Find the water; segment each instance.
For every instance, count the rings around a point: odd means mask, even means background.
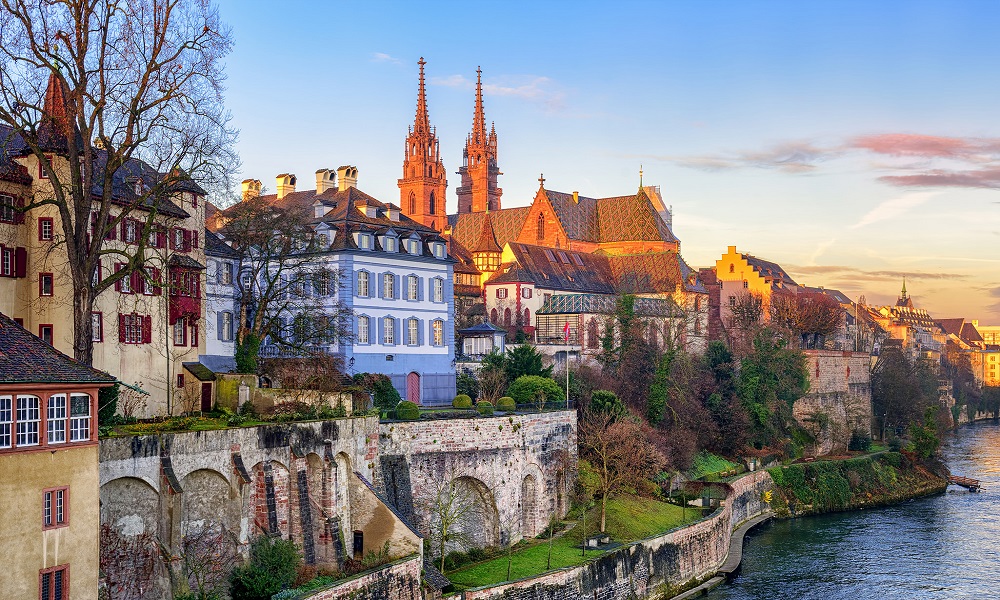
[[[981,480],[984,490],[977,495],[952,485],[946,494],[881,509],[770,522],[751,533],[746,542],[741,573],[737,578],[706,596],[714,600],[791,598],[809,600],[888,598],[1000,598],[1000,426],[993,423],[980,423],[963,427],[943,443],[943,454],[952,473]]]

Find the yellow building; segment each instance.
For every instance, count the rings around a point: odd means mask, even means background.
[[[95,278],[105,278],[125,267],[126,256],[135,252],[140,236],[147,235],[143,264],[145,276],[137,271],[97,296],[92,314],[94,344],[93,365],[149,393],[144,403],[134,409],[135,416],[145,417],[202,408],[202,389],[182,363],[195,362],[204,351],[204,245],[205,193],[196,183],[179,179],[161,196],[139,204],[104,237],[103,259]],[[33,201],[53,197],[51,182],[39,158],[25,150],[11,131],[0,127],[0,310],[30,331],[66,354],[73,355],[73,286],[57,207],[49,204],[25,212],[16,209]],[[150,186],[163,182],[164,175],[138,160],[130,160],[114,174],[110,218],[119,217],[124,208],[149,192]],[[54,79],[50,79],[44,113],[58,115],[63,98]],[[57,151],[46,155],[61,181],[70,181],[68,160]],[[95,230],[97,213],[92,213],[90,228]],[[151,216],[153,225],[144,235],[144,227]]]
[[[743,293],[759,295],[763,301],[763,315],[767,316],[770,296],[773,291],[784,289],[793,290],[799,288],[785,270],[775,263],[761,259],[749,254],[738,252],[735,246],[729,246],[726,251],[716,263],[716,277],[720,284],[720,315],[723,325],[728,325],[731,317],[730,308],[735,305],[738,296]]]
[[[0,544],[3,548],[3,598],[39,598],[47,600],[95,600],[98,596],[99,562],[99,473],[97,427],[98,390],[113,383],[112,377],[68,358],[15,323],[7,316],[0,313],[0,474],[0,517],[5,525],[0,530]]]

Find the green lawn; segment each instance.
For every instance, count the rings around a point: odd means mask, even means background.
[[[688,477],[693,480],[715,475],[720,473],[738,469],[739,465],[716,455],[703,451],[695,457],[692,467],[688,473]]]
[[[608,501],[607,531],[617,543],[626,543],[653,536],[683,524],[682,507],[646,498],[623,496]],[[445,574],[452,582],[464,588],[484,586],[507,581],[507,556],[495,558]],[[577,525],[553,541],[551,569],[577,565],[602,553],[595,550],[587,550],[587,560],[581,556],[580,544],[584,536],[583,521],[576,515]],[[548,540],[531,540],[526,547],[516,550],[512,555],[511,574],[510,581],[540,574],[547,570]],[[593,536],[598,530],[600,515],[599,504],[587,511],[586,533]],[[701,514],[699,510],[692,508],[686,510],[686,519],[690,521],[700,518]]]

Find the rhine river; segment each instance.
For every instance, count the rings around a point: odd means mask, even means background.
[[[990,421],[962,427],[942,444],[943,456],[952,473],[981,480],[984,490],[977,495],[951,485],[945,495],[911,501],[894,507],[770,522],[756,529],[746,538],[741,575],[707,595],[712,600],[774,599],[779,598],[820,600],[882,598],[970,598],[985,599],[1000,598],[1000,427]]]

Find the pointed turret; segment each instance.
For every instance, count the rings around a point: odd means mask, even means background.
[[[495,232],[492,223],[492,218],[488,211],[483,216],[483,222],[479,238],[476,244],[472,249],[473,260],[477,268],[483,276],[483,282],[487,279],[489,275],[496,271],[499,267],[502,250],[496,239]]]
[[[424,69],[425,62],[422,56],[419,61],[419,83],[415,119],[406,139],[402,178],[397,181],[400,191],[400,204],[403,214],[424,225],[440,231],[446,226],[447,220],[445,204],[447,183],[445,169],[441,158],[439,141],[434,130],[430,125],[426,96]]]
[[[482,87],[481,68],[477,68],[476,98],[471,132],[467,137],[466,146],[463,152],[463,165],[458,172],[462,177],[462,184],[457,190],[459,201],[458,210],[459,214],[471,212],[484,212],[488,210],[499,210],[502,191],[497,185],[497,178],[500,174],[497,161],[497,139],[495,125],[491,125],[490,132],[486,131]]]
[[[38,141],[43,150],[63,155],[68,154],[68,141],[72,135],[73,128],[70,122],[70,112],[63,83],[55,73],[51,73],[49,77],[42,110],[41,120],[38,126]]]

